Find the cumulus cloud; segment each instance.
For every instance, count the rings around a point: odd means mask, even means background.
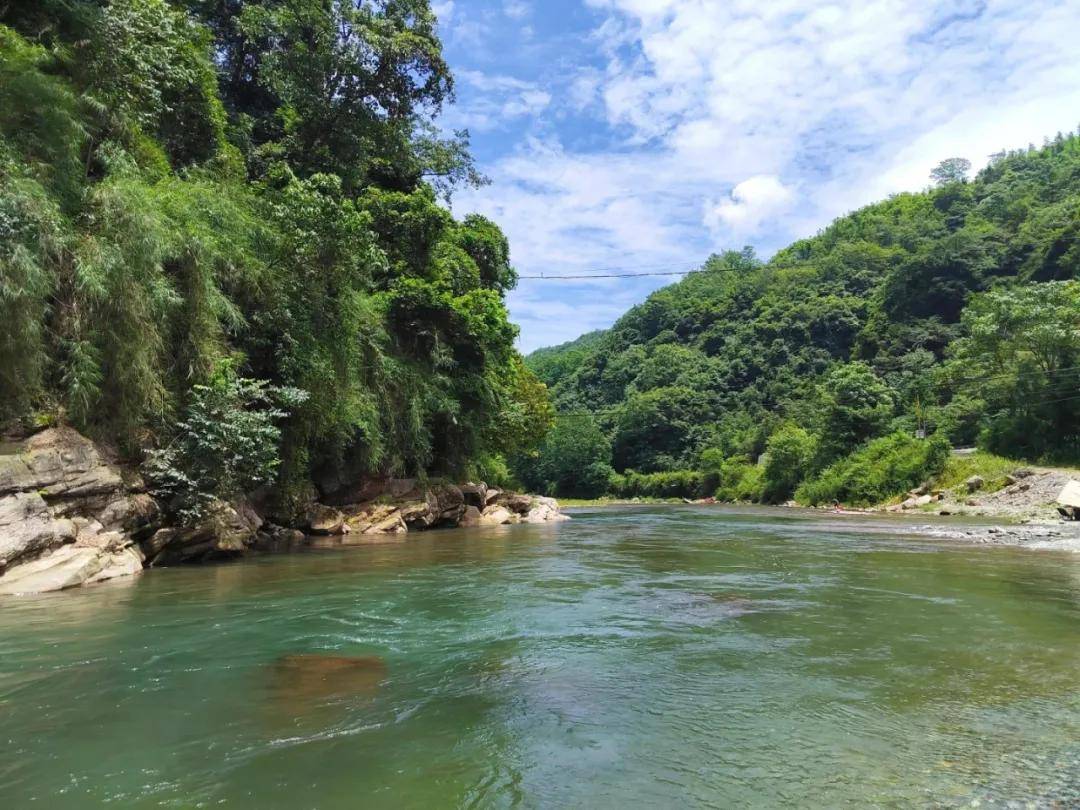
[[[503,5],[503,11],[505,15],[513,19],[521,19],[529,15],[531,11],[530,5],[522,0],[504,0]]]
[[[978,165],[1000,147],[1022,145],[1057,129],[1074,127],[1080,102],[1080,63],[1073,44],[1080,35],[1080,3],[1054,0],[836,0],[828,5],[797,0],[713,2],[709,0],[588,0],[589,4],[608,13],[623,44],[609,60],[604,96],[608,123],[626,128],[637,142],[683,152],[747,149],[756,165],[842,175],[865,156],[873,156],[861,174],[881,173],[888,182],[874,184],[874,191],[920,187],[927,167],[952,154],[966,154]]]
[[[785,185],[774,175],[757,175],[739,183],[732,190],[728,198],[707,204],[703,221],[713,231],[720,231],[726,228],[733,234],[750,235],[756,234],[767,220],[787,211],[796,197],[793,190]]]

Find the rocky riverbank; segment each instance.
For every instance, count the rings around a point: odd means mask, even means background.
[[[53,428],[6,446],[0,457],[0,594],[35,593],[60,590],[140,573],[147,567],[241,556],[252,551],[304,547],[332,537],[341,545],[383,542],[426,528],[551,522],[568,519],[553,499],[507,492],[478,483],[459,485],[447,482],[427,483],[414,479],[367,479],[357,482],[324,482],[319,499],[312,501],[302,518],[288,526],[270,523],[257,500],[214,505],[198,526],[170,526],[163,510],[136,471],[121,464],[103,448],[71,429]]]
[[[992,519],[1001,523],[960,527],[934,525],[920,526],[915,529],[926,535],[985,545],[1003,545],[1080,551],[1080,521],[1063,519],[1062,508],[1070,515],[1080,504],[1076,503],[1077,471],[1017,465],[998,480],[989,481],[980,475],[972,475],[958,485],[940,489],[930,482],[910,492],[902,502],[878,506],[871,511],[903,512]]]
[[[879,506],[879,510],[896,512],[921,510],[947,515],[961,515],[1000,518],[1006,520],[1029,523],[1058,524],[1062,522],[1058,507],[1063,505],[1059,499],[1068,486],[1077,480],[1076,472],[1050,468],[1018,466],[1002,479],[994,489],[982,476],[974,475],[956,487],[939,489],[930,483],[910,492],[905,500],[899,503]]]

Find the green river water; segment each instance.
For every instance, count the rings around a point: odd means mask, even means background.
[[[81,808],[792,807],[1073,807],[1080,801],[1080,554],[951,545],[918,537],[896,519],[819,515],[789,510],[643,506],[578,512],[569,524],[430,532],[397,544],[259,557],[232,564],[153,571],[137,579],[62,594],[0,601],[0,808]],[[317,655],[365,657],[348,684],[305,670]]]

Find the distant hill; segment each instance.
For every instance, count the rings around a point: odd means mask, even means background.
[[[826,441],[831,431],[824,421],[825,399],[846,396],[828,377],[851,363],[861,385],[876,385],[887,416],[879,430],[936,431],[955,443],[989,442],[999,450],[1031,457],[1080,453],[1080,395],[1069,366],[1080,366],[1068,333],[1080,334],[1068,315],[1077,285],[1050,284],[1080,278],[1080,137],[1059,135],[1041,148],[999,154],[973,179],[967,179],[965,161],[943,162],[934,187],[920,193],[903,193],[839,218],[816,236],[795,242],[764,263],[750,249],[711,256],[699,271],[655,293],[608,328],[563,345],[534,352],[525,362],[549,385],[559,411],[590,412],[611,442],[614,469],[646,471],[699,468],[703,451],[756,458],[779,425],[793,422]],[[1054,365],[1038,358],[1039,327],[1063,340]],[[974,295],[995,291],[976,312],[968,306]],[[991,319],[997,332],[982,334]]]
[[[529,368],[549,387],[554,387],[577,368],[588,354],[600,344],[605,334],[605,330],[595,330],[565,343],[550,347],[540,348],[529,354],[526,361]]]

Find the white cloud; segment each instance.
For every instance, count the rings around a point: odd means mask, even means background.
[[[878,194],[923,186],[928,168],[944,157],[961,153],[980,165],[989,153],[1075,126],[1080,106],[1080,62],[1074,44],[1080,37],[1080,4],[1075,0],[926,0],[836,0],[828,5],[797,0],[714,2],[710,0],[587,0],[611,15],[604,27],[627,39],[626,28],[633,31],[631,47],[619,46],[610,60],[603,92],[608,122],[626,128],[632,141],[682,153],[737,150],[749,164],[741,173],[823,170],[853,183],[852,201],[869,201],[862,188]]]
[[[457,73],[458,80],[466,82],[479,92],[468,104],[460,104],[450,109],[443,118],[442,124],[448,128],[465,128],[480,132],[503,128],[513,121],[525,117],[534,117],[546,109],[552,102],[552,94],[535,83],[504,75],[488,74],[478,71],[462,70]]]
[[[432,3],[431,8],[438,20],[440,24],[445,25],[450,21],[454,10],[454,0],[440,0]]]
[[[597,70],[586,68],[579,72],[577,76],[572,80],[568,90],[568,98],[573,108],[579,111],[584,110],[591,106],[597,101],[602,80],[602,74]]]
[[[503,11],[505,15],[513,19],[521,19],[527,16],[531,13],[531,8],[529,4],[523,0],[504,0],[503,5]]]
[[[725,228],[736,235],[755,235],[768,219],[787,212],[795,198],[794,190],[784,185],[776,175],[757,175],[739,183],[733,189],[727,199],[707,203],[703,222],[713,231],[721,231]]]

